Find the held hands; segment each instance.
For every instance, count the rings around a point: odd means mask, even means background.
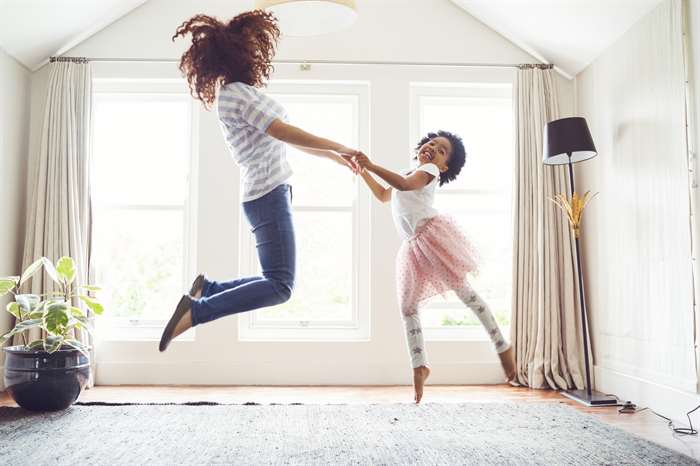
[[[338,162],[343,165],[347,166],[355,175],[359,173],[360,167],[355,163],[354,158],[357,154],[361,153],[360,151],[342,146],[342,147],[334,151],[338,154]]]
[[[365,170],[371,170],[372,162],[367,155],[360,151],[353,157],[353,162],[359,167],[361,172]]]
[[[339,162],[340,163],[346,166],[356,175],[362,173],[365,169],[369,169],[372,164],[368,156],[361,151],[343,147],[336,151],[340,157]]]

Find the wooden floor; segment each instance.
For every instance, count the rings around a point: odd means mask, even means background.
[[[166,386],[99,386],[84,392],[79,401],[175,403],[197,401],[210,401],[224,403],[236,403],[255,402],[263,404],[282,403],[323,404],[328,403],[354,404],[412,402],[412,388],[403,386],[384,386],[282,387]],[[700,439],[696,436],[677,436],[668,428],[666,422],[648,410],[633,414],[619,414],[616,408],[587,408],[567,399],[556,392],[518,388],[502,385],[481,386],[429,386],[424,397],[424,403],[492,402],[561,402],[595,416],[602,421],[692,457],[700,462]],[[15,406],[8,395],[0,392],[0,406]]]

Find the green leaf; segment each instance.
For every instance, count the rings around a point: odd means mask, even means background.
[[[58,275],[58,273],[52,262],[47,258],[46,257],[42,257],[42,262],[44,266],[44,268],[47,273],[53,281],[59,283],[60,281]]]
[[[32,311],[34,307],[36,307],[40,302],[40,297],[37,295],[25,294],[15,295],[15,300],[20,306],[23,311],[28,312]]]
[[[40,310],[35,310],[28,314],[30,315],[26,316],[30,319],[39,319],[43,320],[44,312],[43,308]]]
[[[31,320],[26,320],[21,322],[16,325],[14,330],[16,330],[19,332],[27,330],[36,327],[41,326],[42,322],[41,320],[37,319],[29,319]]]
[[[101,291],[101,287],[93,285],[82,285],[77,288],[80,288],[89,291],[93,292],[97,292]]]
[[[46,329],[51,333],[57,335],[62,335],[67,330],[67,326],[69,321],[67,305],[63,303],[56,303],[58,304],[53,304],[48,307],[48,311],[44,315],[43,319]]]
[[[72,316],[77,318],[80,317],[87,317],[84,311],[78,307],[74,306],[71,306],[70,308],[71,314]]]
[[[73,339],[65,339],[64,343],[78,350],[84,355],[88,358],[90,357],[89,352],[89,348],[85,345],[77,340]]]
[[[74,317],[72,322],[71,322],[70,326],[74,326],[81,329],[85,330],[92,334],[94,330],[93,326],[92,325],[87,317]]]
[[[39,318],[43,319],[43,315],[46,313],[48,305],[52,302],[48,301],[43,301],[39,303],[39,304],[30,314],[30,316],[35,315],[38,317],[29,317],[32,318]]]
[[[76,273],[75,264],[72,258],[67,256],[62,256],[59,260],[56,265],[56,270],[60,278],[67,284],[72,283],[75,278]]]
[[[22,319],[21,310],[19,303],[15,302],[11,302],[6,305],[6,310],[16,318],[21,320]]]
[[[26,346],[27,349],[32,350],[36,349],[41,348],[43,349],[44,345],[44,341],[45,340],[41,339],[40,340],[36,340],[32,342],[27,345]]]
[[[34,275],[38,269],[42,266],[44,258],[40,258],[28,266],[22,274],[21,278],[19,282],[19,287],[26,281]]]
[[[100,315],[104,312],[104,308],[97,300],[86,295],[80,295],[80,299],[87,305],[89,309],[95,313],[95,314]]]
[[[43,321],[39,319],[32,319],[28,320],[25,320],[16,324],[12,330],[1,337],[0,338],[0,347],[13,336],[24,331],[37,327],[41,327]]]
[[[64,337],[60,336],[48,335],[44,340],[44,350],[49,353],[53,353],[57,351],[62,345],[64,341]]]
[[[11,291],[17,286],[19,278],[20,277],[12,276],[10,277],[4,277],[0,278],[0,297],[5,295]]]
[[[94,336],[94,329],[90,327],[87,327],[82,324],[78,322],[75,322],[73,326],[69,326],[69,329],[78,329],[82,331],[87,332],[90,336]]]

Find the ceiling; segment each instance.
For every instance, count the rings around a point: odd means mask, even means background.
[[[571,77],[581,71],[637,21],[663,0],[450,0],[455,4],[541,61],[555,64],[562,73]],[[45,64],[49,56],[63,53],[149,0],[0,0],[0,47],[30,69],[34,70]],[[402,8],[407,8],[412,0],[371,0]]]
[[[450,0],[467,12],[537,58],[547,63],[553,63],[568,76],[575,76],[611,45],[636,22],[663,0]]]
[[[28,68],[34,70],[45,63],[49,56],[61,54],[141,5],[148,0],[0,0],[0,47]]]

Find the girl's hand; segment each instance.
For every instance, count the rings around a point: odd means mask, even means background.
[[[358,154],[353,157],[353,160],[357,166],[361,168],[363,170],[367,169],[371,169],[372,165],[371,161],[367,155],[361,152],[358,153]]]
[[[357,175],[361,169],[355,162],[353,156],[341,154],[338,154],[336,161],[340,164],[349,168],[353,173],[353,174]]]
[[[352,170],[354,174],[359,174],[360,168],[355,161],[354,158],[356,155],[361,154],[361,151],[354,149],[349,148],[341,145],[337,148],[334,151],[340,155],[344,160],[346,165]]]

